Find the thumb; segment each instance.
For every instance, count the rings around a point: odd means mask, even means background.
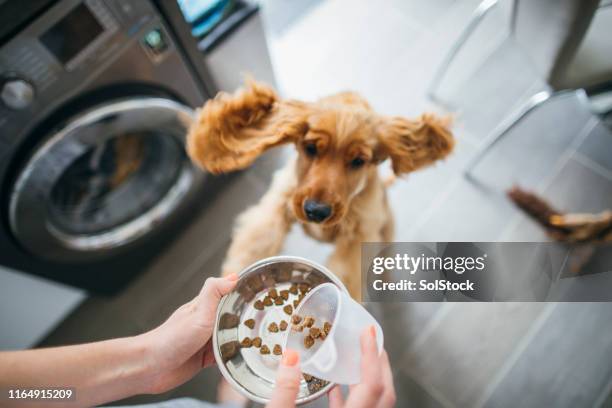
[[[222,297],[227,294],[230,293],[235,286],[238,279],[238,274],[232,274],[222,278],[210,277],[206,280],[198,297],[198,305],[205,310],[215,311]]]
[[[277,372],[275,387],[271,399],[265,408],[276,408],[295,407],[295,401],[299,391],[301,379],[301,371],[299,367],[299,356],[297,352],[293,350],[288,349],[283,353],[283,358]]]

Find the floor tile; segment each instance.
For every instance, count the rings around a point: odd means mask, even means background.
[[[413,238],[414,227],[423,221],[432,205],[436,205],[439,200],[443,200],[447,194],[447,190],[457,183],[458,178],[462,178],[462,169],[467,161],[473,154],[474,148],[470,141],[466,139],[465,134],[456,133],[457,143],[455,149],[447,159],[435,164],[428,168],[400,177],[388,189],[389,202],[395,219],[395,241],[404,241]]]
[[[612,131],[600,122],[586,138],[578,149],[579,152],[612,173],[612,147]]]
[[[385,348],[395,356],[391,363],[394,370],[399,370],[402,368],[401,359],[402,355],[407,352],[414,342],[442,308],[443,303],[439,302],[391,302],[387,303],[380,302],[376,303],[370,303],[366,305],[367,309],[378,321],[382,327],[385,339]]]
[[[530,407],[543,406],[566,407],[591,407],[608,383],[612,370],[608,358],[601,358],[612,354],[612,305],[605,303],[560,303],[540,330],[532,339],[527,347],[496,389],[485,406],[498,407]]]
[[[435,23],[442,16],[449,11],[455,0],[432,0],[425,2],[417,0],[392,0],[390,4],[412,21],[415,26],[425,29]]]
[[[567,150],[572,148],[572,142],[586,135],[596,125],[596,120],[589,111],[584,108],[577,96],[572,94],[551,100],[535,110],[521,121],[500,140],[494,147],[490,149],[474,169],[472,174],[483,184],[505,190],[516,184],[531,189],[535,188],[552,175],[559,160],[564,158],[564,154]]]
[[[554,207],[563,212],[599,212],[610,208],[610,203],[612,203],[612,181],[588,168],[571,158],[542,194]]]
[[[294,0],[290,1],[280,0],[265,0],[261,2],[262,4],[262,11],[265,21],[266,30],[268,35],[277,36],[281,35],[314,7],[318,5],[323,0]]]
[[[412,378],[409,374],[404,371],[400,371],[394,374],[394,380],[397,400],[396,401],[396,406],[401,407],[437,408],[441,408],[446,406],[428,392]]]
[[[376,84],[385,73],[388,61],[392,61],[415,40],[417,32],[407,19],[390,7],[381,7],[376,13],[372,13],[371,3],[364,1],[333,0],[323,3],[302,19],[284,36],[271,44],[271,51],[281,89],[290,97],[311,100],[330,94],[349,89],[363,94],[369,99],[372,90],[376,90]],[[342,24],[338,24],[338,16],[342,16]],[[388,41],[396,37],[399,41]]]
[[[485,389],[492,377],[512,352],[514,348],[543,310],[544,305],[536,303],[462,303],[456,305],[427,337],[411,350],[402,363],[415,379],[428,384],[456,406],[473,406]]]
[[[504,194],[486,189],[460,176],[454,184],[447,189],[443,198],[433,203],[427,212],[422,215],[421,222],[412,227],[412,231],[408,237],[414,241],[446,242],[453,241],[495,241],[502,233],[507,223],[518,211],[510,202]]]

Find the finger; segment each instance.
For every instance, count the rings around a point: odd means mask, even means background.
[[[384,386],[384,390],[381,399],[378,404],[377,408],[381,408],[394,407],[396,400],[396,396],[394,386],[392,373],[390,364],[387,352],[385,350],[380,357],[382,376]]]
[[[378,383],[382,384],[380,357],[378,351],[375,327],[372,325],[367,328],[361,335],[361,383]]]
[[[238,277],[236,274],[232,274],[222,278],[211,277],[206,280],[198,297],[198,303],[200,307],[209,308],[212,310],[216,310],[218,303],[222,297],[230,292],[235,287]]]
[[[337,385],[331,389],[328,394],[329,406],[331,408],[342,408],[344,405],[344,401],[341,389],[339,385]]]
[[[301,371],[299,367],[299,356],[297,352],[293,350],[288,349],[283,353],[283,358],[277,372],[275,387],[270,401],[266,408],[276,408],[295,407],[295,401],[299,390],[301,378]]]
[[[346,405],[350,407],[369,407],[376,406],[384,391],[384,387],[381,370],[381,360],[378,351],[376,341],[376,334],[374,326],[370,326],[361,334],[361,382],[351,390]]]

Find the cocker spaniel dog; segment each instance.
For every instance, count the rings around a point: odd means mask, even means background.
[[[327,265],[345,284],[353,297],[360,299],[360,247],[362,242],[393,241],[393,218],[387,200],[385,183],[378,174],[377,165],[390,158],[394,174],[399,175],[415,171],[447,156],[455,144],[446,120],[426,113],[416,120],[378,115],[362,97],[350,91],[323,98],[314,103],[281,99],[269,86],[249,80],[244,88],[233,94],[221,93],[207,102],[190,128],[187,140],[187,151],[192,160],[202,168],[216,174],[246,168],[267,149],[286,143],[294,144],[299,154],[276,173],[269,189],[257,204],[249,208],[238,217],[231,244],[222,268],[222,274],[237,272],[259,259],[278,254],[282,248],[285,237],[294,222],[299,222],[307,234],[318,240],[335,243],[335,249]]]

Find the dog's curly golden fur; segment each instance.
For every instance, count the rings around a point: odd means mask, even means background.
[[[223,274],[239,271],[253,262],[278,253],[292,224],[299,221],[308,234],[317,239],[335,243],[335,250],[328,262],[329,269],[343,280],[353,297],[360,298],[360,243],[393,240],[393,218],[386,198],[385,184],[378,175],[377,165],[389,158],[396,175],[412,172],[446,157],[453,150],[454,140],[449,128],[449,120],[428,113],[414,120],[376,114],[363,98],[352,92],[338,93],[313,103],[281,99],[270,87],[250,80],[245,87],[232,95],[221,93],[206,103],[191,126],[187,139],[187,153],[197,165],[213,173],[229,172],[247,167],[267,149],[285,143],[293,143],[298,151],[298,156],[275,174],[271,187],[258,203],[239,216],[230,248],[223,266]]]

